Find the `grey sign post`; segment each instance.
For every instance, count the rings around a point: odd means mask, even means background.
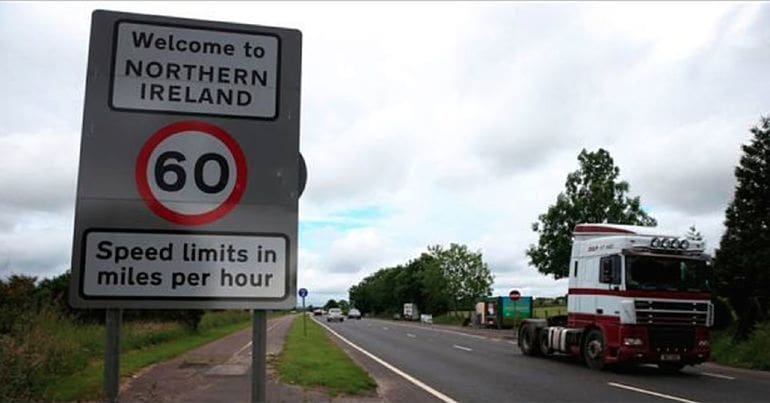
[[[249,309],[254,311],[255,351],[264,338],[264,310],[289,308],[296,305],[298,183],[305,181],[299,165],[301,34],[298,30],[103,11],[94,11],[92,19],[74,229],[70,304],[78,308],[135,309]],[[255,368],[254,374],[265,373]]]
[[[306,326],[306,322],[307,314],[305,304],[305,299],[308,294],[308,290],[305,288],[300,288],[298,294],[299,292],[299,295],[302,299],[302,304],[303,326],[303,334],[306,338],[307,337]]]

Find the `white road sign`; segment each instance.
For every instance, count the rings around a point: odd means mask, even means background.
[[[211,297],[227,299],[258,298],[270,298],[277,299],[285,297],[287,276],[287,240],[284,236],[248,235],[197,234],[91,231],[86,234],[83,294],[87,296],[153,297],[158,298],[191,297]]]
[[[84,308],[177,309],[284,309],[296,305],[298,200],[304,173],[300,172],[299,135],[301,56],[301,32],[290,29],[103,11],[93,13],[90,42],[74,231],[70,304]]]
[[[130,22],[118,22],[117,27],[117,38],[112,78],[112,106],[121,109],[196,113],[203,114],[253,117],[273,119],[277,112],[279,49],[279,38],[274,35],[263,35]]]

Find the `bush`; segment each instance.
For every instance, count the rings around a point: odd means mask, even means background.
[[[733,336],[736,327],[732,325],[729,329],[717,333],[713,339],[712,346],[712,358],[718,363],[732,366],[762,370],[770,370],[770,322],[763,322],[758,325],[756,329],[746,341],[742,342],[735,342]]]
[[[0,396],[10,399],[30,400],[41,396],[52,380],[58,375],[69,373],[85,366],[91,356],[78,342],[78,331],[73,324],[51,309],[45,309],[22,323],[18,323],[15,329],[10,333],[0,336]]]
[[[33,294],[35,290],[35,284],[36,278],[22,275],[13,275],[4,281],[0,279],[0,334],[7,334],[13,331],[15,327],[21,323],[29,320],[29,313],[35,311],[35,302]]]

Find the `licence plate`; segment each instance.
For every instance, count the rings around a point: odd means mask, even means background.
[[[681,356],[678,354],[661,354],[660,358],[662,362],[663,361],[679,361],[681,360]]]

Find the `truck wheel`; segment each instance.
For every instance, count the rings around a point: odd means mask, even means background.
[[[536,343],[536,329],[529,324],[524,324],[520,329],[518,337],[519,347],[523,354],[533,356],[540,354]]]
[[[676,373],[680,371],[680,370],[684,368],[685,364],[673,362],[665,362],[663,363],[657,363],[658,367],[662,372],[667,373]]]
[[[602,370],[606,362],[604,362],[605,344],[602,332],[597,329],[592,329],[587,334],[584,340],[582,349],[584,361],[588,367],[595,370]]]
[[[548,356],[553,353],[553,349],[548,346],[548,333],[547,329],[541,329],[538,336],[538,343],[539,353],[544,356]]]

